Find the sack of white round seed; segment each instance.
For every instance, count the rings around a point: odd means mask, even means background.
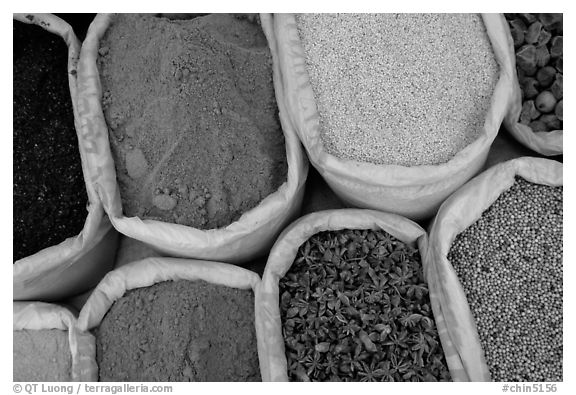
[[[69,309],[59,305],[37,302],[13,302],[13,381],[25,382],[78,381],[96,381],[97,376],[93,374],[94,370],[93,361],[91,357],[95,351],[94,337],[88,332],[82,332],[76,328],[76,315]]]
[[[497,14],[302,14],[277,14],[272,17],[274,28],[273,40],[278,49],[282,92],[288,115],[313,164],[335,192],[347,203],[358,207],[378,209],[417,219],[433,216],[442,201],[481,169],[513,97],[513,58],[505,18]]]
[[[269,44],[264,33],[272,28],[269,23],[258,24],[254,18],[217,14],[174,20],[149,14],[97,15],[84,41],[79,63],[79,109],[83,144],[86,148],[90,174],[113,225],[120,233],[149,245],[161,253],[181,257],[240,263],[265,254],[280,231],[300,210],[308,167],[304,153],[281,102],[277,105],[274,89],[278,82],[278,66],[273,46]]]
[[[260,381],[260,374],[254,317],[254,293],[261,279],[256,273],[240,267],[219,262],[169,258],[149,258],[130,263],[108,273],[94,290],[80,312],[78,326],[81,330],[92,331],[96,338],[96,351],[91,355],[95,375],[102,381]]]
[[[516,54],[514,61],[514,99],[509,112],[504,120],[505,127],[520,143],[542,155],[550,156],[563,154],[563,18],[562,14],[506,14],[513,47]]]
[[[13,300],[55,300],[84,291],[94,285],[112,266],[117,234],[108,220],[97,194],[89,180],[84,148],[78,145],[77,124],[76,78],[80,44],[69,24],[52,14],[14,14],[14,237]]]
[[[427,249],[427,234],[419,225],[399,215],[359,209],[344,209],[317,212],[301,218],[288,227],[280,236],[272,249],[256,294],[256,326],[258,337],[262,381],[445,381],[462,379],[448,371],[447,362],[457,357],[449,342],[441,345],[436,325],[438,318],[433,315],[428,292],[431,280],[420,254]]]
[[[443,344],[450,343],[457,358],[449,361],[450,370],[471,381],[562,381],[562,272],[563,172],[561,163],[545,159],[523,157],[496,165],[467,183],[442,204],[431,227],[425,263],[428,267],[431,280],[430,295],[437,320]]]

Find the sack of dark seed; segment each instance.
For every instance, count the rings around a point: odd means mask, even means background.
[[[99,198],[86,175],[86,159],[83,147],[78,144],[77,121],[77,64],[80,51],[80,44],[70,25],[52,14],[14,14],[14,122],[13,135],[14,167],[13,300],[55,300],[82,292],[94,286],[103,275],[111,269],[117,240],[117,233],[108,221]]]
[[[278,14],[273,17],[275,39],[280,60],[284,103],[310,160],[334,191],[349,205],[396,213],[412,219],[431,217],[445,198],[482,169],[491,145],[508,110],[513,91],[513,50],[508,45],[507,24],[502,14],[301,14]]]
[[[442,205],[431,227],[428,252],[425,259],[431,278],[430,294],[441,338],[451,339],[457,358],[451,362],[469,381],[563,381],[563,312],[563,171],[561,163],[544,159],[523,157],[496,165],[467,183]]]
[[[94,365],[93,373],[101,381],[260,381],[260,373],[254,314],[254,293],[261,279],[256,273],[240,267],[218,262],[170,258],[149,258],[129,263],[108,273],[95,289],[82,308],[78,320],[78,328],[82,331],[91,331],[96,339],[96,347],[90,358]]]
[[[86,357],[93,355],[95,348],[95,338],[88,332],[82,332],[76,328],[76,321],[77,313],[69,309],[59,305],[40,302],[13,302],[13,381],[22,382],[29,382],[96,381],[97,376],[93,374],[95,370],[91,359]]]
[[[283,227],[294,218],[300,209],[308,167],[302,148],[281,103],[277,103],[275,89],[279,82],[275,48],[267,40],[270,23],[256,23],[253,19],[221,14],[174,20],[149,14],[100,14],[95,19],[84,42],[79,64],[79,111],[81,119],[82,142],[88,152],[89,171],[113,225],[120,233],[148,244],[161,253],[172,256],[240,263],[265,254]]]
[[[296,221],[282,233],[272,250],[265,268],[261,284],[256,293],[256,319],[263,381],[447,381],[459,379],[451,374],[447,361],[456,355],[445,354],[445,350],[454,348],[441,344],[428,293],[429,280],[419,252],[426,250],[427,238],[425,231],[415,223],[398,215],[359,209],[328,210],[310,214]]]
[[[520,143],[542,155],[549,156],[563,154],[563,13],[557,13],[511,13],[505,15],[509,28],[510,39],[509,46],[513,46],[515,54],[514,85],[514,97],[510,111],[504,120],[505,127]]]

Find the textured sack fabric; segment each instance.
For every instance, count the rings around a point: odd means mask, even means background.
[[[121,235],[119,244],[116,255],[114,266],[114,270],[129,263],[151,257],[161,257],[158,253],[148,245],[137,240]]]
[[[264,254],[271,247],[275,237],[290,220],[299,212],[303,197],[305,180],[307,175],[308,165],[301,146],[286,113],[282,101],[278,100],[279,115],[285,138],[288,166],[288,179],[278,190],[267,197],[256,207],[244,213],[238,220],[223,228],[208,230],[202,230],[186,226],[153,220],[142,220],[136,217],[125,217],[122,212],[122,205],[116,178],[115,168],[109,145],[108,130],[103,113],[101,103],[102,91],[96,62],[100,40],[115,16],[108,14],[101,14],[96,17],[88,32],[82,47],[78,72],[78,105],[80,117],[81,142],[87,153],[88,170],[96,191],[103,202],[105,211],[109,214],[112,224],[120,233],[146,243],[164,254],[180,257],[203,259],[236,263],[242,263]],[[270,41],[270,48],[273,60],[273,76],[277,99],[280,97],[281,89],[278,80],[278,65],[275,45]],[[262,27],[266,37],[270,38],[272,26],[270,18],[262,18]]]
[[[78,328],[83,331],[88,331],[98,326],[115,301],[122,297],[126,291],[137,288],[147,287],[160,282],[174,280],[203,280],[210,283],[241,289],[252,289],[254,293],[260,282],[260,278],[256,273],[240,267],[218,262],[193,260],[173,258],[157,258],[153,257],[127,264],[108,273],[94,290],[83,307],[78,318]],[[92,355],[91,374],[98,378],[98,368],[96,364],[96,355]]]
[[[420,219],[432,216],[445,198],[481,170],[485,162],[491,145],[507,112],[513,97],[514,69],[514,53],[511,38],[507,31],[507,23],[502,14],[483,14],[483,19],[500,70],[500,74],[486,118],[483,130],[478,138],[444,164],[416,166],[381,165],[341,159],[328,153],[323,146],[320,135],[319,116],[314,96],[305,64],[305,55],[301,44],[293,14],[275,14],[273,18],[274,36],[278,50],[284,105],[312,163],[338,196],[352,206],[375,209],[399,214],[412,219]]]
[[[478,336],[474,319],[470,310],[464,291],[452,266],[446,257],[457,235],[472,225],[497,198],[514,183],[514,177],[518,175],[530,182],[552,186],[563,185],[563,169],[561,163],[546,159],[523,157],[499,164],[482,173],[467,183],[442,204],[430,228],[428,248],[425,258],[430,284],[430,297],[440,336],[444,349],[451,349],[456,358],[447,359],[452,376],[468,381],[490,381],[491,377]]]
[[[70,381],[97,381],[97,375],[94,374],[95,370],[95,364],[92,356],[95,354],[95,338],[88,331],[80,331],[76,326],[76,316],[71,311],[64,307],[58,305],[39,302],[13,302],[13,331],[30,330],[38,331],[55,329],[67,331],[72,363],[70,375]]]
[[[87,215],[83,230],[77,236],[69,238],[57,245],[46,248],[32,255],[16,261],[13,266],[13,300],[55,300],[82,292],[95,285],[102,276],[112,267],[117,238],[117,233],[111,225],[105,214],[101,203],[90,182],[87,167],[85,150],[79,146],[88,200]],[[26,23],[38,25],[50,32],[61,36],[68,46],[68,67],[69,85],[73,108],[75,127],[79,132],[76,95],[77,64],[80,51],[80,44],[69,24],[52,14],[14,14],[13,19]]]
[[[301,218],[292,224],[280,235],[269,256],[260,285],[257,289],[255,305],[256,317],[256,325],[262,381],[288,381],[287,364],[279,306],[279,281],[288,271],[293,263],[301,244],[317,233],[324,231],[348,229],[363,229],[384,230],[400,240],[413,246],[417,246],[423,258],[427,247],[427,234],[419,225],[401,216],[369,210],[357,209],[343,209],[341,210],[330,210],[314,213]],[[454,358],[447,350],[453,350],[443,345],[447,360]],[[425,275],[427,270],[424,265]],[[431,280],[427,278],[429,285]]]

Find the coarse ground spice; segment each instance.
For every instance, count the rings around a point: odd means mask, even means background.
[[[294,263],[279,283],[280,297],[280,311],[289,378],[295,381],[449,381],[450,377],[431,308],[419,251],[383,231],[361,230],[343,230],[317,233],[300,247]]]
[[[87,214],[87,197],[81,164],[67,72],[68,48],[62,38],[37,26],[13,21],[14,59],[13,64],[13,260],[16,261],[78,234],[82,230]]]
[[[498,68],[481,16],[476,14],[301,14],[295,18],[306,58],[306,63],[320,118],[320,135],[326,150],[339,158],[384,165],[391,164],[412,166],[444,163],[476,139],[482,130],[498,75]]]
[[[457,236],[447,257],[456,271],[466,294],[476,325],[493,381],[563,381],[563,279],[562,247],[563,229],[563,188],[534,184],[517,177],[511,188],[501,194],[473,225]]]
[[[68,338],[68,332],[61,330],[54,329],[52,330],[21,330],[13,331],[13,381],[18,382],[38,382],[71,381],[71,353]]]
[[[254,298],[251,290],[241,290],[200,281],[184,281],[162,282],[149,287],[131,290],[114,303],[95,332],[100,381],[260,381],[260,377],[254,321]]]
[[[280,125],[272,80],[271,56],[265,36],[254,18],[245,18],[224,14],[214,14],[189,20],[171,20],[148,15],[120,14],[114,20],[101,42],[99,64],[104,95],[103,100],[105,118],[111,131],[110,138],[125,215],[176,223],[203,229],[211,229],[226,226],[254,207],[286,181],[287,167],[284,139]]]

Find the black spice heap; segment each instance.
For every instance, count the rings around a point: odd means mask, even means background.
[[[482,215],[478,221],[458,235],[451,248],[448,258],[458,274],[474,317],[488,366],[494,381],[562,381],[562,357],[563,353],[562,330],[563,317],[562,242],[563,188],[532,184],[518,177],[511,188],[503,193]]]
[[[280,282],[280,306],[289,378],[293,380],[312,381],[448,381],[450,378],[431,309],[428,294],[428,288],[423,276],[421,260],[418,251],[383,231],[361,230],[317,233],[300,247],[295,262]]]
[[[75,236],[82,230],[87,214],[86,208],[87,198],[81,163],[67,73],[68,50],[62,38],[39,27],[14,20],[13,25],[14,44],[13,123],[13,237],[14,261],[33,254],[47,247],[58,244],[69,237]]]

